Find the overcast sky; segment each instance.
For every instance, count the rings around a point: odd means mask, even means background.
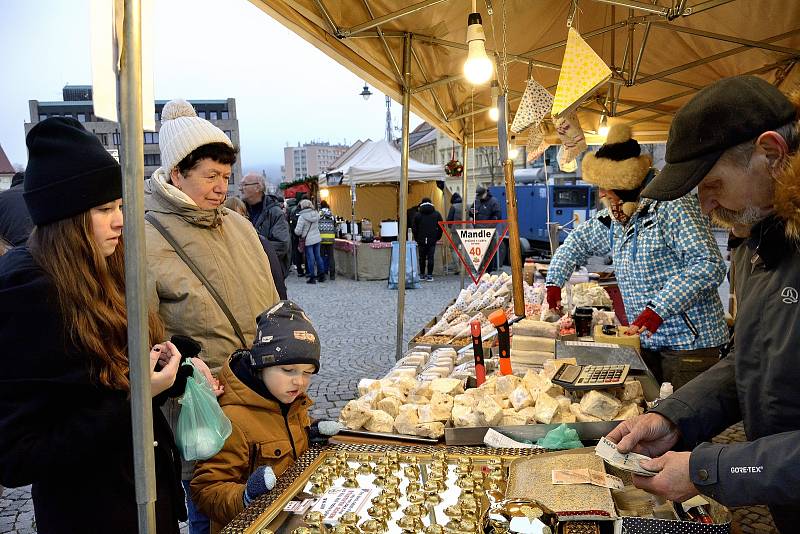
[[[279,179],[279,168],[283,161],[283,147],[313,140],[352,144],[356,139],[383,139],[385,129],[384,96],[372,87],[373,96],[366,103],[359,95],[363,81],[245,0],[155,0],[155,41],[154,78],[156,99],[214,99],[235,98],[240,129],[243,171],[266,169],[270,177]],[[91,84],[89,17],[89,0],[0,0],[0,143],[13,164],[25,164],[27,157],[24,139],[24,122],[30,121],[28,100],[60,101],[64,84]],[[393,102],[393,124],[399,126],[401,106]],[[421,121],[412,115],[411,129]]]

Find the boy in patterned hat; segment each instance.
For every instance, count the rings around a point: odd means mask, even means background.
[[[212,532],[218,532],[254,499],[274,488],[278,478],[308,449],[310,442],[326,439],[341,429],[339,422],[325,421],[311,423],[308,410],[312,403],[306,395],[311,376],[320,370],[320,344],[316,331],[304,311],[292,301],[283,300],[257,317],[258,329],[252,349],[236,351],[223,367],[220,378],[225,390],[219,401],[233,428],[221,451],[208,460],[198,463],[191,484],[192,496],[198,508],[212,519]]]
[[[641,334],[642,356],[658,380],[672,382],[676,389],[716,363],[720,356],[720,348],[728,342],[728,331],[717,290],[725,275],[726,269],[707,218],[702,215],[695,194],[669,202],[663,202],[641,197],[641,191],[654,175],[649,156],[642,155],[638,142],[631,138],[630,128],[625,125],[613,125],[605,143],[596,153],[585,156],[582,164],[583,180],[599,186],[601,197],[606,207],[573,231],[553,256],[546,282],[549,308],[560,308],[561,290],[576,266],[584,265],[590,256],[612,255],[626,315],[634,319],[626,334]]]

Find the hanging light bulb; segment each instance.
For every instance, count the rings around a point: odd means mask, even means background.
[[[372,94],[372,93],[369,89],[368,84],[367,86],[366,82],[361,93],[358,94],[365,100],[365,101],[369,99]]]
[[[499,86],[497,81],[493,81],[491,85],[491,106],[488,111],[489,118],[496,123],[499,119],[499,109],[497,103],[499,91]]]
[[[601,117],[597,132],[599,136],[603,137],[607,137],[609,130],[608,121],[607,117],[604,113]]]
[[[487,82],[491,77],[494,69],[492,61],[488,56],[485,49],[485,36],[482,25],[482,19],[478,12],[469,13],[467,33],[468,57],[464,64],[464,74],[467,80],[474,85],[479,85]]]
[[[515,143],[515,136],[511,136],[511,139],[509,143],[508,154],[508,158],[515,161],[519,154],[519,149]]]

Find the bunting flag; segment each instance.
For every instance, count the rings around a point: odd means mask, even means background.
[[[553,117],[559,117],[574,111],[583,101],[611,78],[612,74],[611,70],[590,46],[583,39],[575,29],[569,27],[567,42],[554,101],[551,113]]]
[[[549,113],[553,105],[553,96],[540,84],[532,78],[529,78],[526,88],[519,105],[511,127],[512,133],[519,133],[532,126],[538,126],[546,115]]]
[[[587,149],[587,145],[582,128],[576,113],[573,112],[564,116],[558,118],[555,122],[556,131],[562,143],[562,149],[559,153],[559,164],[563,170],[572,166],[570,165],[579,155]],[[573,172],[564,170],[564,172]]]
[[[527,163],[532,163],[542,155],[546,149],[548,145],[545,140],[545,132],[541,124],[535,128],[531,129],[528,140],[528,143],[526,148],[527,158]]]

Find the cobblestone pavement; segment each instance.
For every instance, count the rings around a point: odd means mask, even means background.
[[[298,303],[307,313],[317,329],[322,345],[321,371],[314,378],[308,392],[315,403],[311,413],[314,418],[337,418],[342,407],[357,395],[357,384],[360,378],[380,378],[395,364],[397,291],[388,289],[386,281],[355,281],[341,277],[321,284],[309,285],[292,273],[287,280],[287,296]],[[404,345],[437,313],[456,297],[460,288],[460,277],[446,275],[431,282],[422,282],[422,288],[406,291],[405,304]]]

